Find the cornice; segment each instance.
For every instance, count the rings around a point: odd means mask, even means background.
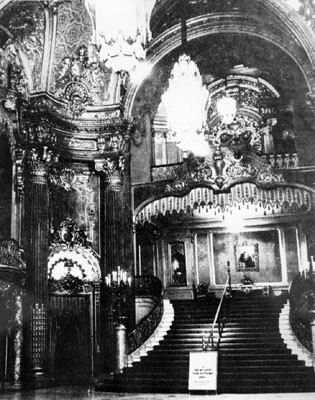
[[[105,156],[108,157],[115,157],[119,154],[125,154],[128,150],[129,146],[130,130],[133,123],[132,119],[126,120],[123,116],[123,108],[121,104],[115,104],[99,107],[88,107],[82,116],[75,118],[67,114],[63,108],[62,102],[45,92],[33,94],[28,104],[23,107],[22,114],[23,116],[22,121],[23,125],[29,126],[35,128],[42,123],[48,125],[52,135],[56,137],[55,150],[64,158],[68,158],[85,161],[91,160]]]

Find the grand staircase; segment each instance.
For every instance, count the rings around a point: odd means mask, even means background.
[[[108,379],[102,382],[98,387],[99,390],[119,392],[131,392],[188,393],[189,351],[202,350],[202,344],[203,336],[209,334],[216,311],[218,306],[219,300],[214,298],[212,301],[202,301],[198,302],[191,300],[182,300],[172,301],[174,309],[174,321],[168,333],[162,342],[150,352],[139,363],[134,363],[132,368],[127,368],[123,374],[114,376],[112,380]]]
[[[236,293],[231,301],[229,309],[229,317],[221,339],[219,356],[218,391],[222,393],[249,393],[292,392],[315,391],[315,376],[313,368],[307,366],[288,350],[281,337],[279,330],[279,314],[286,299],[284,295],[277,297],[256,297],[245,294],[237,296]]]
[[[219,355],[218,393],[251,393],[315,391],[315,375],[312,368],[308,367],[287,349],[279,333],[278,325],[279,313],[286,299],[286,296],[259,297],[249,294],[235,295],[230,301],[229,316],[221,339]],[[188,393],[189,357],[189,351],[202,350],[202,336],[208,336],[219,301],[214,297],[211,301],[203,301],[181,300],[173,301],[175,316],[172,326],[162,342],[131,368],[126,368],[123,374],[116,375],[98,385],[98,390],[122,392],[133,392]]]

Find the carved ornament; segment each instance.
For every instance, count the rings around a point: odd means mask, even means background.
[[[51,228],[51,237],[50,248],[51,252],[48,258],[48,275],[50,290],[54,292],[76,293],[89,290],[89,283],[99,281],[101,277],[99,262],[99,256],[88,244],[85,232],[79,229],[77,225],[69,218],[60,224],[59,228],[55,230]]]
[[[59,227],[55,230],[56,229],[51,228],[50,246],[53,250],[56,246],[63,245],[67,248],[71,248],[76,245],[85,246],[87,239],[84,231],[80,231],[77,225],[71,218],[67,218],[66,220],[61,223]]]
[[[125,158],[122,156],[115,158],[110,158],[100,159],[94,160],[95,164],[95,168],[97,172],[103,172],[105,176],[105,182],[114,190],[120,190],[122,182],[123,175],[125,167]]]
[[[25,151],[22,168],[26,178],[31,180],[33,183],[42,185],[47,184],[48,174],[49,169],[56,160],[52,155],[52,150],[48,150],[48,146],[44,146],[41,148],[31,148]]]
[[[258,185],[265,186],[275,185],[284,181],[282,175],[274,173],[270,166],[266,165],[260,158],[252,153],[244,153],[240,158],[236,158],[233,152],[227,148],[223,149],[216,148],[209,156],[204,159],[195,158],[191,156],[186,159],[184,163],[175,169],[174,172],[177,177],[174,181],[166,186],[167,192],[181,192],[185,191],[190,187],[201,184],[210,186],[215,190],[222,191],[227,189],[238,182],[246,181],[257,182]]]
[[[18,244],[14,239],[0,240],[0,268],[4,266],[14,268],[19,270],[24,271],[26,267],[24,256],[24,251]]]
[[[103,105],[109,100],[109,84],[111,76],[111,70],[106,67],[100,60],[97,52],[91,45],[88,49],[85,45],[81,45],[73,55],[68,55],[63,58],[62,62],[59,66],[57,73],[56,84],[56,90],[54,94],[57,99],[64,101],[68,104],[68,109],[72,115],[76,118],[82,115],[85,111],[87,105]]]
[[[16,95],[12,93],[8,93],[5,98],[4,103],[4,108],[8,111],[16,111],[17,103],[17,97]]]
[[[49,279],[48,283],[49,291],[52,293],[64,294],[71,295],[81,293],[88,293],[92,292],[92,286],[88,283],[83,282],[82,280],[69,274],[69,275],[60,280]]]
[[[88,186],[90,178],[90,172],[78,172],[71,168],[64,168],[60,170],[55,169],[50,171],[49,178],[50,176],[50,182],[55,185],[60,187],[68,191],[73,189],[81,193],[85,190],[90,191],[92,189]]]

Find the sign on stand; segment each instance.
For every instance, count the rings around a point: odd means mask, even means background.
[[[189,383],[188,387],[189,391],[194,390],[199,391],[206,390],[217,391],[217,380],[218,352],[214,351],[200,351],[198,352],[190,352],[189,367]]]

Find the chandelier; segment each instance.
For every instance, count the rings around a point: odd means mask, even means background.
[[[151,37],[151,32],[149,26],[150,16],[156,0],[85,0],[85,4],[93,23],[93,36],[92,41],[98,50],[100,55],[101,60],[105,61],[106,66],[116,72],[124,71],[129,72],[133,70],[145,58],[146,46]]]
[[[191,151],[196,155],[202,156],[208,154],[208,145],[202,132],[205,115],[205,107],[207,96],[207,90],[202,84],[202,79],[198,68],[195,62],[191,60],[190,56],[186,54],[182,54],[174,65],[170,75],[168,88],[162,96],[162,101],[165,107],[167,116],[168,127],[175,140],[178,147],[184,151]]]

